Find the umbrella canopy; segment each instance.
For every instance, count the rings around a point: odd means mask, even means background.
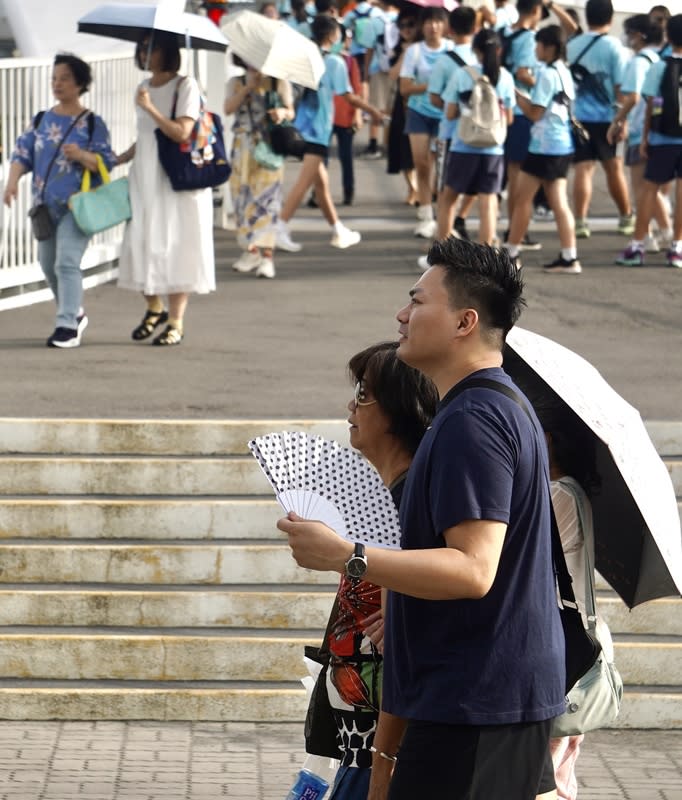
[[[147,32],[151,30],[161,31],[177,35],[177,40],[180,47],[189,46],[193,48],[225,52],[228,43],[221,31],[208,18],[193,14],[178,11],[170,4],[149,5],[121,4],[114,3],[99,6],[78,20],[78,31],[113,38],[137,42]]]
[[[407,5],[411,4],[419,6],[423,8],[428,8],[433,7],[446,9],[447,11],[451,11],[458,7],[461,4],[456,0],[406,0]]]
[[[649,600],[682,593],[682,542],[679,511],[671,478],[648,435],[638,411],[626,402],[604,379],[594,367],[577,354],[553,341],[515,326],[508,335],[503,367],[530,397],[549,395],[565,404],[596,439],[597,469],[601,479],[601,488],[591,498],[593,508],[596,567],[630,608]]]
[[[308,88],[316,89],[325,70],[324,60],[317,45],[282,21],[272,20],[254,12],[244,10],[228,16],[221,28],[229,40],[231,50],[247,64],[264,74],[275,78],[286,79]]]

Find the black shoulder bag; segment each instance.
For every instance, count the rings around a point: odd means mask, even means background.
[[[565,90],[561,74],[553,63],[548,66],[557,72],[562,90],[554,96],[554,99],[568,108],[570,128],[575,147],[584,146],[590,141],[590,134],[580,121],[574,116],[571,101]]]
[[[583,620],[577,605],[572,587],[572,580],[567,568],[554,511],[550,502],[553,565],[561,601],[559,608],[565,641],[565,667],[566,677],[565,694],[569,692],[581,677],[586,674],[596,661],[601,651],[601,646],[597,639],[584,627]],[[518,404],[525,412],[539,436],[537,426],[526,404],[514,390],[498,381],[482,378],[475,378],[455,387],[447,394],[445,400],[449,402],[462,392],[471,388],[486,388],[504,395]]]
[[[591,95],[600,102],[607,104],[609,103],[609,98],[603,86],[595,76],[585,67],[580,62],[588,52],[605,34],[600,34],[592,38],[592,39],[569,66],[576,88],[576,93],[582,93]]]
[[[54,237],[56,227],[48,208],[44,201],[49,175],[62,147],[68,136],[81,118],[90,112],[86,109],[78,115],[69,127],[56,148],[45,175],[40,201],[31,208],[28,213],[31,223],[33,234],[37,241],[44,241]],[[45,112],[39,112],[34,119],[34,129],[37,131]]]

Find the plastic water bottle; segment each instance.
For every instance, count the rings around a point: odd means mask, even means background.
[[[330,758],[308,755],[298,775],[294,784],[287,795],[285,800],[322,800],[329,787],[329,780],[321,775],[330,776]]]

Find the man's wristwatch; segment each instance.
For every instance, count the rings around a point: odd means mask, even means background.
[[[345,575],[348,577],[358,579],[364,576],[367,569],[367,558],[365,554],[365,545],[361,543],[356,543],[353,554],[351,556],[345,563]]]

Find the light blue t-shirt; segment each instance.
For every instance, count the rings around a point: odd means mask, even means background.
[[[449,51],[453,48],[453,43],[449,40],[443,40],[440,47],[434,50],[428,47],[425,42],[420,42],[410,45],[406,50],[400,73],[400,78],[411,78],[418,84],[428,84],[433,69],[440,55]],[[428,91],[423,93],[410,95],[407,103],[407,107],[427,117],[440,119],[442,115],[442,110],[432,105],[429,99]]]
[[[668,62],[665,59],[661,59],[650,67],[645,77],[641,92],[644,97],[650,98],[654,98],[654,105],[658,101],[663,101],[660,93],[662,78]],[[663,134],[652,130],[649,134],[649,143],[652,146],[669,145],[682,145],[682,137],[676,137]],[[682,58],[682,54],[673,54],[673,58]]]
[[[350,51],[351,55],[356,55],[363,54],[370,48],[374,48],[379,30],[378,20],[381,19],[383,23],[383,15],[380,10],[364,0],[362,1],[342,19],[342,23],[346,28],[353,32]],[[363,45],[356,43],[356,34],[354,28],[355,24],[362,25],[362,29]]]
[[[624,70],[627,62],[627,52],[618,39],[612,36],[588,32],[574,37],[567,43],[567,52],[569,65],[577,62],[588,71],[592,77],[581,86],[576,84],[576,101],[573,114],[581,121],[600,123],[612,122],[613,108],[616,101],[615,87],[622,84]],[[586,51],[587,46],[596,37],[601,37]]]
[[[434,93],[442,97],[453,75],[461,68],[448,52],[439,56],[435,63],[429,79],[427,90],[429,94]],[[438,139],[447,140],[451,139],[457,125],[457,120],[448,120],[444,112],[439,125]],[[455,44],[452,51],[458,55],[466,64],[475,65],[477,61],[470,44]]]
[[[643,130],[646,107],[646,101],[641,95],[645,77],[651,65],[659,60],[657,52],[652,48],[645,48],[631,58],[626,65],[620,90],[624,94],[637,94],[641,97],[627,116],[628,128],[628,146],[632,147],[640,144]]]
[[[390,68],[390,57],[393,49],[399,38],[396,25],[399,11],[375,9],[380,13],[371,17],[375,40],[373,54],[369,69],[370,76],[379,72],[387,72]],[[396,39],[392,40],[394,35]]]
[[[525,30],[519,34],[510,26],[501,31],[502,38],[514,36],[511,41],[505,66],[514,77],[515,86],[524,93],[528,93],[529,87],[516,79],[516,74],[519,69],[525,68],[534,73],[543,66],[537,59],[535,51],[535,30]],[[523,112],[517,106],[514,113],[518,116],[523,116]]]
[[[556,156],[568,155],[574,152],[574,145],[570,127],[570,103],[575,99],[575,92],[570,72],[564,62],[556,61],[553,65],[544,67],[539,73],[531,94],[531,102],[535,105],[543,107],[545,111],[542,117],[532,125],[529,152],[537,154]],[[559,96],[563,91],[566,95],[568,103]]]
[[[329,146],[333,126],[334,108],[333,99],[335,95],[343,95],[351,92],[347,68],[342,58],[335,54],[324,54],[325,70],[316,91],[310,90],[305,91],[299,103],[294,124],[306,142]]]
[[[288,25],[296,31],[307,38],[311,38],[312,34],[310,24],[307,19],[300,22],[292,15],[286,19],[286,24]]]
[[[517,8],[511,2],[507,2],[503,7],[495,9],[496,20],[494,30],[500,32],[506,28],[515,24],[519,18],[519,14]]]
[[[446,89],[443,98],[445,103],[452,103],[460,105],[460,114],[462,104],[468,101],[468,97],[462,98],[463,94],[472,92],[474,80],[467,70],[463,68],[456,71]],[[499,99],[505,109],[514,109],[515,101],[514,80],[510,73],[502,66],[498,81],[495,88]],[[504,151],[504,144],[483,148],[473,147],[460,141],[455,130],[451,143],[450,152],[470,153],[481,155],[502,155]],[[473,67],[481,74],[483,68],[478,64]]]

